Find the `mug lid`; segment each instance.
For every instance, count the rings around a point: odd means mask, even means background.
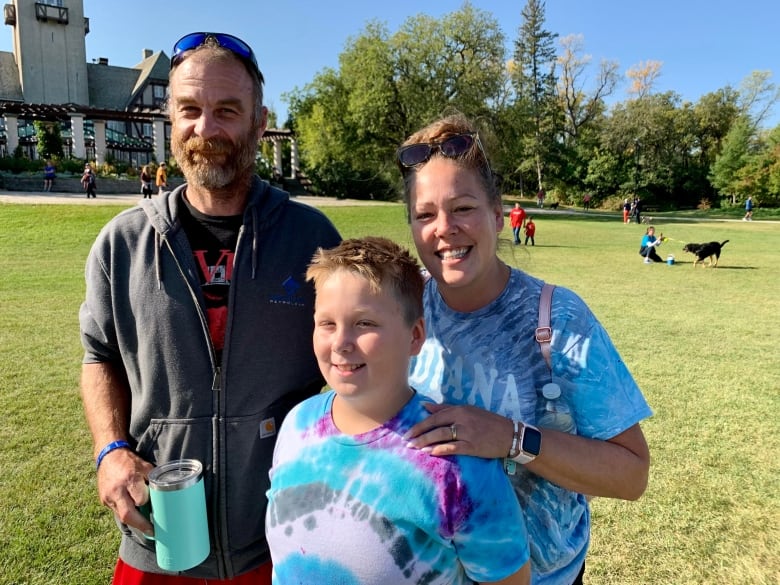
[[[162,491],[172,491],[181,490],[191,486],[201,479],[202,471],[202,465],[200,461],[193,459],[183,459],[170,462],[157,467],[150,472],[148,477],[150,488]]]

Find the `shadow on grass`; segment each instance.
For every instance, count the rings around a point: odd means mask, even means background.
[[[735,266],[723,265],[720,264],[712,270],[756,270],[759,268],[752,266]],[[675,260],[674,266],[693,266],[693,262],[679,261]],[[695,270],[710,269],[709,266],[702,267],[698,264],[695,268]]]

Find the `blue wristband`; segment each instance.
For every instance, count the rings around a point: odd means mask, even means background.
[[[119,440],[110,443],[103,448],[98,455],[96,461],[96,470],[98,469],[102,461],[106,455],[115,450],[125,448],[131,448],[130,444],[124,440]]]

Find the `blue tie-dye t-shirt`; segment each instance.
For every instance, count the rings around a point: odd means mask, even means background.
[[[266,534],[273,562],[274,584],[319,583],[351,585],[454,584],[500,580],[514,573],[530,559],[522,512],[499,462],[464,456],[438,458],[408,447],[402,435],[413,425],[429,415],[422,405],[425,399],[416,394],[392,420],[367,433],[353,436],[340,433],[331,420],[331,406],[335,394],[331,391],[308,399],[291,410],[280,429],[273,461],[266,525]]]
[[[444,302],[433,279],[428,280],[424,295],[426,341],[420,354],[412,359],[410,385],[438,402],[473,405],[534,425],[544,411],[545,401],[541,395],[542,386],[551,381],[551,375],[534,335],[538,323],[539,297],[543,282],[513,268],[506,290],[493,302],[472,314],[452,311]],[[552,307],[552,380],[560,386],[563,399],[573,415],[577,435],[604,440],[614,437],[653,413],[602,326],[580,298],[568,289],[557,287],[554,292]],[[516,475],[510,476],[525,515],[531,551],[532,584],[536,585],[571,584],[584,562],[589,542],[590,518],[586,497],[559,487],[519,466]]]

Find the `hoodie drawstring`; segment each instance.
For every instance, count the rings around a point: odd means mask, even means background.
[[[155,229],[155,272],[157,280],[158,290],[162,290],[162,278],[161,255],[160,250],[163,244],[162,239],[159,233]]]
[[[257,219],[257,209],[253,206],[251,207],[252,219],[252,280],[256,280],[257,264],[257,250],[258,242]]]

